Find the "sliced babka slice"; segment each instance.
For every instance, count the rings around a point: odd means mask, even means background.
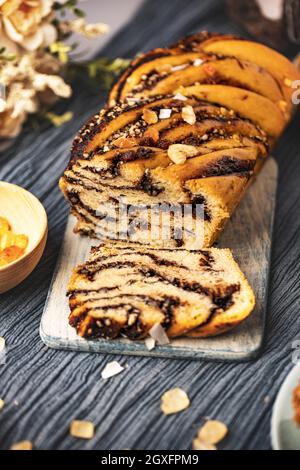
[[[101,246],[92,249],[89,259],[75,269],[69,284],[68,292],[71,312],[69,319],[70,324],[75,327],[79,335],[88,338],[114,338],[122,335],[132,339],[144,338],[154,324],[162,324],[170,338],[189,334],[201,328],[205,328],[209,335],[228,330],[246,318],[254,308],[254,295],[248,283],[235,262],[230,251],[216,249],[189,251],[182,249],[167,250],[146,248],[140,245],[128,245],[124,243]],[[215,326],[209,329],[210,322]],[[215,322],[220,317],[221,321]]]

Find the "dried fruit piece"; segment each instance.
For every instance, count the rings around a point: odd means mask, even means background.
[[[6,248],[0,252],[0,267],[4,266],[16,260],[22,256],[24,252],[24,250],[16,246],[11,246],[7,248]]]
[[[199,429],[198,434],[198,439],[199,439],[207,444],[216,444],[221,441],[225,437],[228,432],[228,430],[227,426],[223,423],[219,421],[215,420],[209,420]]]
[[[298,386],[297,386],[293,392],[292,401],[292,403],[294,411],[294,420],[297,425],[300,426],[300,382]]]
[[[173,162],[177,164],[181,164],[185,163],[186,159],[190,157],[196,156],[198,154],[198,150],[194,146],[183,144],[173,144],[171,145],[170,145],[167,152],[169,157]]]
[[[135,138],[129,137],[120,137],[112,142],[115,147],[122,148],[128,148],[133,147],[137,145],[137,142]]]
[[[13,245],[18,247],[25,251],[26,248],[28,244],[28,237],[24,235],[14,235],[14,241]]]
[[[3,399],[0,399],[0,410],[2,410],[4,406],[4,404],[5,404]]]
[[[161,400],[161,409],[163,413],[167,415],[177,413],[182,411],[189,407],[190,401],[188,396],[185,391],[179,388],[176,388],[169,390],[162,395]]]
[[[184,121],[191,125],[194,125],[196,121],[196,116],[193,107],[190,105],[188,105],[182,108],[182,117]]]
[[[11,230],[11,228],[7,220],[8,219],[6,219],[2,217],[0,217],[0,235]]]
[[[17,235],[12,232],[11,227],[6,218],[0,217],[0,268],[12,262],[21,257],[24,253],[27,247],[28,243],[28,237],[25,235]]]
[[[154,111],[150,109],[145,108],[143,112],[143,117],[144,121],[148,124],[154,124],[158,122],[158,117],[155,111]]]
[[[101,373],[101,375],[103,379],[107,379],[113,376],[118,374],[124,370],[124,367],[120,365],[117,361],[113,361],[109,363],[105,366],[105,367]]]
[[[92,439],[94,435],[94,425],[93,423],[89,421],[79,420],[74,420],[71,422],[70,429],[70,434],[74,437],[82,439]]]
[[[193,450],[209,450],[207,451],[217,450],[216,446],[212,444],[207,443],[202,441],[198,438],[195,438],[193,441]]]
[[[27,440],[23,440],[25,441],[21,441],[14,444],[10,447],[10,450],[22,450],[20,451],[27,450],[32,450],[33,446],[31,442]]]

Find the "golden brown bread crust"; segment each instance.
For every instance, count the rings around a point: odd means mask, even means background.
[[[202,336],[208,336],[226,331],[239,323],[250,314],[254,307],[254,294],[234,261],[230,251],[217,249],[189,251],[179,249],[175,250],[157,250],[133,244],[129,246],[124,242],[112,246],[108,245],[93,249],[87,262],[75,269],[69,284],[70,310],[69,322],[77,331],[79,335],[89,339],[102,337],[107,338],[114,338],[121,335],[133,339],[145,338],[151,327],[158,323],[164,327],[169,337],[175,337],[193,334],[194,330],[202,332]],[[220,316],[222,323],[216,324],[215,318]]]
[[[78,220],[76,231],[95,237],[111,239],[110,226],[113,220],[107,202],[115,209],[124,195],[130,205],[169,203],[190,204],[195,208],[200,202],[204,207],[204,246],[210,247],[237,206],[253,177],[260,169],[270,149],[283,131],[292,115],[292,81],[300,78],[299,73],[287,59],[267,47],[229,35],[212,34],[204,32],[184,39],[169,48],[157,48],[133,60],[111,91],[107,107],[91,118],[74,140],[69,165],[60,181],[60,186]],[[212,336],[231,329],[249,315],[254,305],[254,295],[228,250],[206,250],[209,260],[193,271],[190,279],[183,273],[186,268],[170,264],[170,258],[179,255],[178,246],[184,246],[184,261],[205,256],[192,250],[193,244],[184,236],[178,245],[172,224],[172,238],[166,241],[150,239],[147,229],[137,228],[125,246],[114,240],[114,246],[96,248],[88,261],[74,271],[69,287],[71,315],[70,322],[83,337],[113,337],[124,335],[134,339],[145,336],[153,324],[162,323],[170,337],[185,335],[196,337]],[[178,144],[186,156],[179,161],[173,160]],[[120,259],[122,266],[105,266],[105,260]],[[215,264],[220,267],[218,282],[212,274]],[[132,283],[125,287],[121,283],[130,279]],[[103,226],[103,219],[108,219],[108,229]],[[148,284],[148,276],[154,281]]]
[[[60,187],[71,204],[73,212],[79,220],[77,231],[95,235],[97,222],[94,214],[96,198],[94,193],[98,187],[98,202],[104,202],[105,196],[116,201],[121,193],[127,193],[129,205],[144,202],[151,204],[178,200],[182,203],[193,203],[195,196],[207,207],[205,245],[210,246],[217,237],[240,200],[253,174],[258,172],[269,151],[282,132],[291,116],[291,81],[299,77],[299,73],[287,59],[267,47],[229,35],[212,34],[204,32],[184,39],[169,48],[157,48],[133,60],[110,92],[109,107],[97,114],[83,127],[74,141],[70,163],[60,183]],[[172,144],[181,144],[195,147],[194,155],[183,164],[172,163],[168,150]],[[188,106],[195,115],[195,120],[187,122],[183,112]],[[252,163],[247,166],[239,156],[243,151],[248,152]],[[228,176],[239,178],[239,183],[232,188]],[[160,110],[170,110],[170,117],[160,118]],[[209,172],[203,169],[210,153],[211,155]],[[152,121],[147,120],[145,116],[150,110]],[[84,191],[90,194],[83,203]],[[229,192],[224,203],[224,195],[229,187]]]

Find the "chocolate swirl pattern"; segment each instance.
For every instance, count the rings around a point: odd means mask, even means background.
[[[207,336],[224,332],[250,314],[254,304],[253,293],[228,252],[209,248],[216,240],[292,116],[293,80],[300,80],[300,74],[291,62],[279,53],[263,45],[228,35],[211,34],[203,32],[184,39],[169,48],[157,48],[134,59],[111,90],[106,107],[90,119],[74,139],[70,162],[60,181],[60,187],[71,206],[71,210],[77,219],[76,232],[116,244],[96,249],[86,264],[76,269],[70,284],[70,322],[83,337],[115,337],[120,334],[133,338],[143,337],[155,322],[162,323],[171,337],[180,335]],[[119,222],[121,204],[134,207],[160,205],[191,206],[195,225],[198,217],[196,208],[199,203],[204,207],[204,234],[203,247],[213,260],[208,267],[198,262],[205,258],[202,251],[193,251],[198,234],[191,235],[183,230],[182,237],[178,240],[174,218],[169,219],[170,238],[152,237],[153,232],[165,229],[163,218],[150,224],[147,212],[140,215],[140,222],[132,231],[114,235],[113,227]],[[194,267],[188,275],[185,264],[177,262],[183,253]],[[119,246],[119,235],[127,239],[127,247]],[[173,260],[174,264],[163,264],[162,258]],[[110,256],[110,261],[106,266],[103,259]],[[191,288],[197,284],[201,290]]]

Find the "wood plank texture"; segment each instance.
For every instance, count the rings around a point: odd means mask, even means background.
[[[65,294],[73,268],[87,259],[90,247],[97,244],[97,240],[90,240],[85,237],[81,237],[73,233],[75,218],[70,215],[63,242],[62,249],[48,295],[40,326],[40,335],[45,344],[54,348],[93,352],[174,358],[238,360],[245,360],[256,357],[262,347],[264,328],[266,317],[268,282],[273,222],[277,183],[277,166],[274,160],[270,158],[263,169],[260,176],[249,189],[246,195],[235,214],[228,223],[219,243],[223,247],[232,249],[240,267],[246,276],[254,291],[256,299],[256,306],[249,318],[231,332],[212,338],[204,339],[181,338],[175,339],[168,345],[157,347],[149,352],[143,341],[130,341],[125,339],[105,340],[86,340],[77,336],[75,330],[68,323],[69,310],[68,299]],[[260,205],[261,199],[267,202]]]
[[[45,206],[49,217],[49,237],[45,253],[38,267],[24,283],[0,298],[0,335],[6,337],[7,349],[5,365],[0,365],[0,396],[6,403],[0,414],[0,449],[8,448],[15,441],[30,439],[38,449],[188,449],[205,415],[224,421],[231,431],[221,447],[228,449],[266,449],[270,447],[269,433],[272,404],[282,381],[292,366],[292,343],[300,334],[300,302],[299,279],[300,245],[299,241],[300,219],[300,149],[299,114],[294,120],[274,151],[279,167],[279,186],[275,224],[273,257],[266,341],[262,354],[257,361],[246,363],[229,363],[114,356],[120,362],[129,366],[128,370],[108,381],[101,380],[101,369],[114,357],[84,353],[60,351],[47,348],[39,338],[39,323],[63,236],[68,210],[57,187],[57,181],[67,163],[70,144],[75,133],[88,117],[102,105],[103,98],[92,96],[89,88],[83,83],[77,89],[72,100],[60,108],[73,110],[75,118],[59,129],[47,128],[42,133],[28,129],[12,146],[0,155],[0,179],[23,185],[39,197]],[[227,19],[222,0],[148,0],[127,28],[118,34],[102,53],[111,56],[133,56],[136,52],[169,43],[185,34],[204,29],[243,34]],[[175,386],[183,387],[191,398],[191,407],[178,415],[164,417],[159,408],[160,395],[166,390]],[[91,419],[96,425],[95,439],[89,441],[76,440],[68,435],[69,424],[72,419]]]

